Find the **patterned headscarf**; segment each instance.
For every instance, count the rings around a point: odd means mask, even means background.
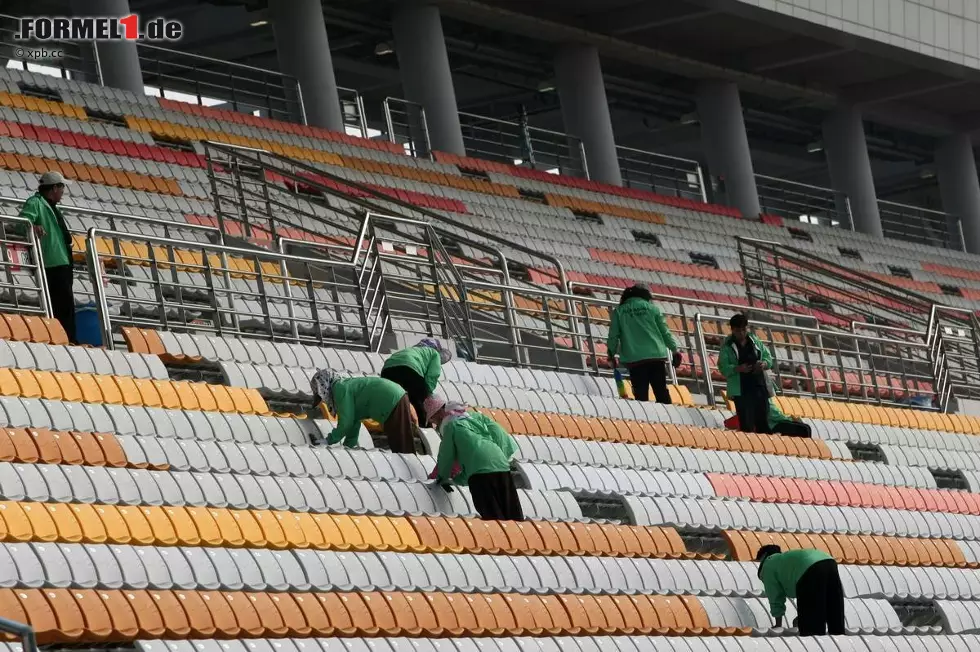
[[[335,372],[329,369],[318,369],[311,378],[311,390],[324,403],[331,414],[336,415],[336,408],[333,391],[334,385],[338,380],[342,380],[342,377]]]
[[[445,364],[452,360],[453,354],[451,350],[445,346],[444,346],[442,342],[433,338],[425,338],[415,345],[416,347],[423,348],[431,348],[437,350],[440,356],[440,363]]]
[[[447,403],[444,409],[445,415],[439,427],[440,434],[442,434],[443,430],[451,423],[457,420],[469,418],[468,406],[465,403],[452,401]]]

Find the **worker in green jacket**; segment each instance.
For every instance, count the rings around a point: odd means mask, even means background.
[[[629,371],[634,396],[636,401],[647,401],[651,384],[657,403],[672,404],[667,381],[667,362],[669,353],[674,367],[680,366],[681,358],[677,343],[667,324],[664,314],[653,302],[650,290],[642,285],[635,285],[622,292],[620,304],[612,313],[607,342],[607,351],[610,366],[615,369],[622,363]]]
[[[730,318],[731,335],[724,340],[721,347],[718,364],[719,370],[727,379],[727,396],[734,402],[741,431],[753,433],[770,433],[769,416],[771,388],[766,373],[772,368],[773,360],[770,351],[748,329],[748,321],[744,314],[736,314]]]
[[[454,402],[448,403],[442,396],[434,395],[425,400],[428,420],[437,428],[441,436],[436,468],[436,482],[449,492],[454,484],[469,487],[475,509],[483,520],[524,520],[523,510],[511,472],[511,458],[517,453],[517,446],[510,434],[492,419],[480,413],[469,411],[465,404]]]
[[[425,338],[415,345],[395,352],[385,360],[380,376],[397,384],[404,389],[415,412],[420,427],[428,427],[425,420],[424,403],[425,399],[434,393],[441,376],[441,367],[452,359],[452,351],[443,345],[439,340],[432,338]]]
[[[382,430],[388,441],[389,448],[395,453],[415,453],[415,427],[412,417],[412,409],[404,390],[393,382],[376,377],[343,378],[329,370],[318,370],[310,381],[316,405],[322,401],[337,420],[335,428],[328,434],[326,444],[331,445],[342,442],[350,449],[358,445],[361,421],[370,419],[382,424]]]
[[[76,344],[75,311],[73,283],[72,239],[63,215],[58,207],[68,182],[60,172],[50,171],[41,175],[37,192],[26,200],[18,215],[30,221],[33,226],[35,237],[39,242],[53,315],[63,326],[70,341]]]
[[[778,545],[764,545],[757,551],[756,560],[759,564],[758,576],[762,581],[777,628],[781,627],[787,597],[796,599],[799,632],[801,636],[840,635],[845,633],[844,595],[836,561],[823,551],[815,549],[797,549],[783,552]]]

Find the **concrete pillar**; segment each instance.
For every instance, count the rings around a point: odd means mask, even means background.
[[[280,70],[298,81],[308,124],[333,131],[343,132],[345,128],[342,109],[340,104],[328,38],[320,0],[280,0],[269,3],[269,10],[274,32]],[[294,101],[298,115],[298,99],[294,95],[290,99]],[[296,115],[298,121],[302,116]]]
[[[98,56],[98,63],[101,68],[102,83],[106,86],[130,91],[139,96],[144,95],[144,83],[137,48],[136,41],[120,40],[116,41],[100,41],[95,44]],[[80,16],[98,16],[123,17],[131,14],[128,0],[72,0],[71,5],[74,14]],[[97,77],[91,81],[98,83]]]
[[[590,178],[596,181],[621,186],[622,180],[598,52],[596,47],[570,44],[559,49],[554,62],[557,90],[559,95],[565,131],[581,140],[584,146]]]
[[[848,196],[854,229],[859,232],[879,237],[883,237],[883,232],[861,114],[856,108],[849,106],[839,106],[823,122],[823,134],[824,148],[833,190]]]
[[[430,5],[423,0],[399,0],[392,14],[392,27],[405,98],[424,107],[429,131],[432,149],[464,156],[465,152],[454,87],[438,7]]]
[[[967,134],[954,134],[941,141],[936,148],[935,161],[944,211],[949,217],[950,242],[954,247],[960,245],[958,220],[962,226],[963,244],[969,253],[980,253],[980,184],[971,139]]]
[[[751,156],[738,89],[734,83],[722,81],[706,81],[699,86],[697,96],[697,111],[701,125],[702,141],[711,176],[723,178],[725,191],[731,205],[739,210],[744,217],[757,218],[761,212]]]

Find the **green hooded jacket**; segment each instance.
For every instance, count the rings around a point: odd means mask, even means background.
[[[785,603],[787,598],[797,598],[797,583],[807,570],[815,563],[833,558],[825,552],[815,549],[793,549],[767,557],[762,565],[761,576],[766,596],[770,604],[771,613],[774,618],[782,618],[785,614]]]
[[[718,359],[718,368],[727,381],[727,394],[729,398],[739,397],[741,393],[741,373],[735,370],[739,364],[737,346],[732,336],[728,336],[723,342]],[[773,358],[767,347],[762,344],[754,335],[749,333],[748,337],[755,347],[759,360],[765,362],[771,370],[773,366]]]
[[[669,329],[663,312],[652,302],[639,297],[633,297],[620,305],[613,311],[607,341],[607,351],[609,356],[619,354],[621,363],[625,365],[635,362],[668,359],[668,354],[678,351],[677,342]]]
[[[46,234],[38,239],[45,268],[71,265],[71,238],[59,209],[55,208],[40,194],[35,194],[26,200],[18,216],[29,220],[33,225],[42,227]]]
[[[773,429],[778,425],[782,423],[795,422],[795,419],[787,416],[781,411],[775,401],[769,400],[768,421],[769,428]]]
[[[405,394],[405,390],[393,382],[377,377],[371,376],[338,380],[333,385],[334,404],[336,408],[337,424],[327,437],[327,444],[335,444],[343,440],[346,447],[353,447],[357,445],[360,429],[361,421],[369,419],[382,424],[387,420],[395,406]]]
[[[424,378],[429,394],[433,393],[438,385],[441,375],[441,360],[439,351],[430,347],[420,346],[413,346],[392,353],[385,361],[382,370],[400,366],[408,367],[420,376]]]
[[[466,418],[456,418],[441,429],[441,441],[437,461],[437,480],[441,485],[449,482],[454,463],[459,462],[461,472],[452,480],[455,484],[465,486],[472,475],[485,473],[506,472],[510,471],[510,460],[517,451],[517,446],[512,437],[498,424],[492,419],[480,413],[469,412]]]

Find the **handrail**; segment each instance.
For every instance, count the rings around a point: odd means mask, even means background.
[[[556,269],[559,285],[564,291],[569,287],[564,266],[559,258],[519,244],[507,238],[463,223],[430,210],[407,202],[393,196],[385,195],[370,187],[355,181],[340,177],[305,163],[265,150],[213,141],[203,141],[205,145],[228,152],[243,151],[257,153],[302,169],[365,193],[374,198],[420,214],[441,224],[446,224],[512,249],[537,257],[554,265]],[[389,213],[385,209],[358,197],[343,195],[344,199],[365,209],[381,214]],[[303,181],[327,194],[338,195],[343,194],[323,186],[312,180]]]
[[[851,341],[855,346],[855,351],[846,353],[861,359],[859,344],[872,345],[878,347],[892,346],[901,351],[918,350],[924,352],[931,360],[933,352],[929,344],[842,332],[832,332],[820,329],[765,322],[752,322],[752,327],[765,330],[782,331],[805,336],[810,335],[816,337],[821,341],[829,337]],[[711,406],[716,404],[714,381],[710,372],[707,368],[709,356],[704,330],[701,325],[704,320],[717,321],[723,319],[717,316],[703,313],[699,313],[694,317],[697,331],[698,348],[704,367],[704,378],[708,390],[706,398]],[[878,372],[873,365],[875,353],[869,353],[869,359],[873,362],[870,369],[852,369],[839,366],[843,369],[854,371],[861,374],[870,374],[872,381],[872,387],[879,403],[882,401],[878,392],[883,389],[892,390],[891,386],[883,388],[878,386],[877,379]],[[810,346],[806,344],[804,339],[803,347],[806,358],[804,365],[811,370],[809,378],[814,387],[813,395],[817,396],[816,385],[820,382],[831,386],[835,382],[830,380],[818,381],[811,372],[816,368],[832,366],[824,364],[815,364],[809,357]],[[838,358],[844,354],[838,349]],[[822,344],[815,347],[823,350]],[[934,392],[941,389],[933,386]],[[865,390],[868,386],[861,385]]]
[[[0,253],[0,271],[15,265],[8,260],[11,245],[22,245],[29,249],[33,258],[33,263],[18,263],[17,266],[26,267],[33,270],[37,286],[40,312],[46,317],[51,317],[53,313],[43,258],[43,252],[40,246],[32,223],[28,220],[19,216],[6,215],[0,214],[0,223],[12,225],[15,235],[24,238],[24,242],[16,241],[9,241],[4,237],[0,241],[2,245]],[[0,232],[3,236],[7,235],[5,226]]]
[[[108,297],[103,278],[103,267],[97,244],[100,237],[122,240],[138,238],[140,242],[149,246],[149,252],[153,250],[152,245],[185,250],[201,250],[207,253],[220,255],[223,272],[227,274],[229,270],[225,261],[226,255],[250,259],[271,261],[280,265],[280,279],[291,279],[286,268],[286,264],[293,263],[304,265],[324,265],[324,260],[281,253],[266,249],[258,249],[238,247],[221,244],[203,243],[103,229],[91,227],[86,234],[88,271],[91,279],[94,298],[102,327],[103,345],[110,349],[114,348],[111,316]],[[263,299],[290,299],[290,283],[283,283],[284,297],[272,297],[259,293]],[[355,265],[349,262],[337,261],[330,263],[331,267],[355,270]],[[168,266],[181,264],[168,260]],[[257,269],[254,275],[261,276],[262,272]],[[309,279],[309,282],[315,284],[320,282]]]
[[[16,636],[21,638],[23,652],[38,652],[39,649],[34,628],[26,624],[3,617],[0,617],[0,631]]]

